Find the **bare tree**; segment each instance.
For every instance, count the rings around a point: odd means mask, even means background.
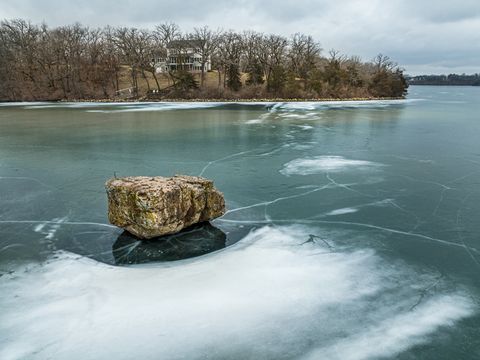
[[[198,52],[201,57],[201,86],[204,87],[205,75],[205,68],[208,61],[211,61],[211,58],[217,48],[219,44],[221,34],[221,30],[213,31],[207,27],[209,26],[205,26],[198,28],[194,28],[194,32],[189,38],[195,42],[195,46],[198,50]]]
[[[171,51],[172,63],[177,63],[176,68],[169,70],[169,78],[177,91],[175,96],[207,96],[208,91],[199,91],[189,63],[200,64],[202,87],[209,88],[206,79],[206,63],[211,60],[212,67],[218,70],[218,84],[227,87],[235,93],[242,85],[242,72],[248,74],[245,85],[253,90],[242,92],[254,96],[319,96],[342,97],[362,96],[389,97],[404,96],[408,85],[400,68],[387,56],[380,54],[367,64],[357,57],[347,57],[332,49],[327,57],[322,57],[319,43],[310,36],[298,32],[289,39],[276,35],[270,35],[249,31],[241,33],[213,31],[208,26],[198,27],[190,34],[183,35],[175,23],[159,24],[154,31],[123,27],[115,28],[92,29],[78,24],[49,28],[46,24],[36,25],[21,19],[0,22],[0,100],[53,100],[58,99],[107,98],[117,94],[124,78],[130,79],[133,96],[141,96],[139,81],[143,79],[149,91],[154,79],[156,88],[160,90],[160,82],[157,77],[157,65],[159,60],[167,60],[167,46]],[[191,47],[201,56],[191,59]],[[302,80],[304,85],[303,93],[300,87]]]
[[[243,44],[242,37],[240,34],[233,31],[230,31],[223,33],[219,40],[218,52],[218,56],[219,62],[224,73],[224,77],[223,86],[225,87],[228,81],[234,81],[234,83],[238,84],[237,79],[232,79],[233,75],[238,76],[239,69],[240,65],[241,56],[243,51]],[[228,72],[229,76],[225,76]]]
[[[156,26],[153,34],[157,40],[162,46],[166,48],[171,41],[179,39],[181,36],[181,32],[179,27],[176,23],[172,22],[167,22]]]
[[[273,71],[283,66],[285,59],[288,42],[286,38],[282,36],[272,34],[267,37],[264,37],[260,45],[260,49],[259,58],[266,72],[265,77],[266,77],[267,87],[271,86],[271,76]]]
[[[377,72],[382,71],[392,71],[397,65],[396,63],[392,61],[389,57],[380,53],[372,61]]]
[[[249,77],[246,83],[256,85],[264,83],[265,69],[264,64],[261,60],[261,53],[262,46],[264,39],[264,35],[260,33],[251,31],[247,31],[242,34],[243,46],[243,51],[241,67],[244,72],[248,73]]]
[[[121,62],[120,55],[115,44],[115,32],[113,28],[108,26],[103,30],[104,42],[103,50],[104,62],[104,67],[106,72],[105,76],[112,81],[116,94],[119,89],[119,75],[121,67],[120,66]]]
[[[131,85],[133,89],[133,93],[138,97],[138,76],[140,72],[141,74],[142,56],[139,41],[138,41],[140,37],[139,30],[134,28],[116,28],[113,40],[122,55],[123,59],[130,67]]]
[[[290,67],[294,74],[303,79],[305,83],[305,88],[307,88],[310,75],[310,73],[315,67],[319,57],[321,50],[319,43],[314,40],[313,37],[299,33],[295,33],[292,37],[289,50],[287,55],[290,63]]]
[[[11,68],[6,70],[11,72],[11,81],[16,82],[30,93],[34,99],[36,96],[38,74],[36,70],[36,58],[38,47],[38,39],[40,32],[37,26],[32,25],[31,23],[21,19],[15,20],[2,22],[2,27],[4,34],[6,43],[8,47],[12,62],[10,64]]]

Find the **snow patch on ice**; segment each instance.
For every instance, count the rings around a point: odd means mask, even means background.
[[[253,119],[245,121],[245,124],[257,124],[262,123],[263,120],[261,119]]]
[[[384,260],[372,251],[351,251],[336,249],[333,240],[323,241],[318,229],[302,227],[264,227],[251,233],[240,242],[224,250],[191,260],[134,267],[114,267],[62,251],[45,264],[28,268],[0,278],[0,306],[2,310],[0,325],[0,359],[105,359],[208,359],[243,358],[267,359],[298,358],[307,354],[309,358],[358,360],[395,354],[423,341],[438,330],[474,313],[475,309],[468,296],[457,290],[436,285],[436,293],[428,294],[424,291],[435,279],[434,274],[419,274],[407,265]]]
[[[201,109],[218,107],[226,104],[225,103],[219,102],[187,102],[183,103],[179,102],[152,102],[150,103],[139,103],[123,104],[111,109],[91,110],[87,110],[87,112],[105,112],[109,113],[130,112],[144,112],[157,111],[178,110]]]
[[[65,217],[61,218],[55,218],[48,222],[41,223],[37,225],[34,227],[34,231],[43,235],[45,239],[49,240],[53,239],[56,233],[63,223],[67,222],[68,218],[69,217]]]
[[[317,349],[301,359],[306,360],[326,359],[333,360],[365,360],[377,358],[382,358],[386,356],[392,357],[413,346],[421,344],[428,340],[427,336],[443,326],[450,325],[458,320],[470,316],[473,310],[472,303],[463,296],[455,295],[442,295],[427,301],[414,311],[406,311],[366,328],[363,332],[339,341],[329,346]]]
[[[294,175],[308,175],[326,172],[337,172],[353,168],[357,170],[360,169],[370,169],[378,167],[383,165],[378,163],[362,160],[347,159],[341,156],[319,156],[311,158],[302,158],[293,160],[285,164],[282,170],[279,171],[285,176]]]
[[[347,207],[349,208],[343,208],[334,210],[327,213],[326,216],[333,216],[346,214],[353,213],[357,212],[358,210],[357,208],[353,208]]]
[[[421,101],[421,99],[400,99],[398,100],[362,100],[340,101],[334,101],[290,102],[280,104],[277,108],[279,110],[317,110],[340,109],[374,108],[379,108],[409,104]]]
[[[298,125],[296,126],[303,130],[309,130],[314,128],[313,126],[309,125]]]

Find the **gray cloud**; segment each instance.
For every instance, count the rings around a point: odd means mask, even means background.
[[[454,2],[442,0],[425,0],[421,2],[410,0],[392,0],[387,2],[379,0],[287,0],[283,1],[263,0],[241,0],[234,2],[224,0],[206,1],[185,0],[176,2],[161,0],[134,0],[78,1],[69,0],[55,1],[17,0],[4,3],[0,8],[0,18],[26,18],[38,23],[44,21],[53,26],[72,23],[77,21],[91,26],[124,25],[148,28],[165,21],[176,21],[186,31],[195,26],[206,24],[215,27],[240,30],[249,29],[286,35],[301,31],[310,34],[320,41],[324,49],[335,48],[343,52],[369,59],[380,52],[390,55],[410,73],[437,72],[480,72],[480,2],[476,0],[461,0]]]
[[[410,16],[434,22],[442,23],[449,22],[456,22],[464,20],[479,18],[480,14],[480,2],[477,0],[461,0],[456,2],[436,1],[438,2],[428,1],[414,3],[414,2],[408,0],[401,3],[399,7],[402,11],[409,14]]]

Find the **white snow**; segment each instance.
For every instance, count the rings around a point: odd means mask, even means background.
[[[240,242],[224,250],[191,260],[134,267],[114,267],[62,251],[45,264],[20,268],[15,273],[0,277],[0,356],[2,360],[25,359],[224,359],[228,358],[259,359],[298,358],[305,355],[313,359],[337,359],[358,360],[395,354],[427,339],[440,329],[472,314],[475,310],[469,297],[454,287],[421,296],[422,290],[435,281],[435,274],[419,274],[406,264],[386,261],[372,251],[335,249],[333,242],[307,241],[318,229],[298,227],[263,227],[251,233]]]
[[[329,216],[333,216],[346,214],[353,213],[357,212],[358,210],[359,209],[355,208],[347,207],[349,208],[344,208],[333,210],[324,215]]]
[[[285,164],[283,168],[279,171],[285,176],[294,175],[308,175],[326,172],[337,172],[351,169],[353,168],[357,170],[378,168],[383,165],[378,163],[362,160],[347,159],[341,156],[318,156],[316,157],[295,159]]]

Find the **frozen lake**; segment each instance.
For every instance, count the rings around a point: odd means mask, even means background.
[[[362,102],[225,104],[219,103],[60,103],[32,103],[0,104],[0,359],[315,359],[355,360],[372,359],[480,359],[480,88],[458,87],[412,87],[407,100]],[[200,175],[213,179],[217,188],[224,192],[229,212],[221,218],[161,243],[137,241],[108,224],[104,183],[111,176],[153,175],[170,176],[176,174]]]

